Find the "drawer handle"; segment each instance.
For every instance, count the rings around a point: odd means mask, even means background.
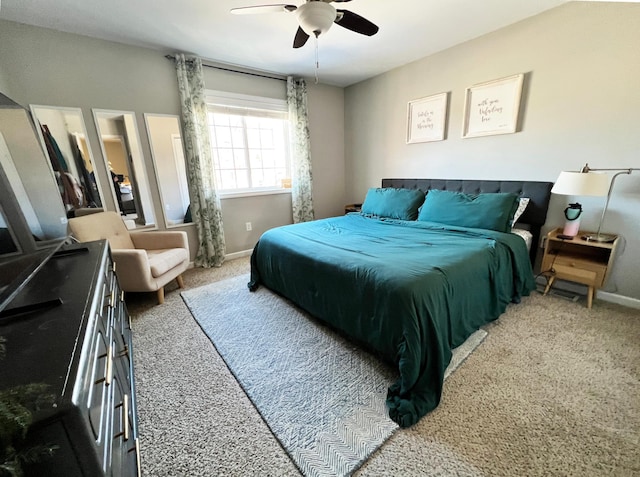
[[[112,377],[113,358],[112,351],[112,347],[110,344],[108,348],[107,353],[98,357],[103,358],[106,356],[107,359],[106,366],[105,376],[97,380],[96,380],[94,384],[98,384],[104,382],[106,387],[107,386],[111,385]]]
[[[112,262],[112,270],[115,274],[116,268],[116,262]]]
[[[121,290],[120,297],[120,301],[123,302],[124,300],[125,294],[124,290]]]
[[[123,430],[119,433],[114,436],[114,438],[119,438],[117,437],[123,436],[123,440],[126,441],[129,439],[129,395],[125,394],[121,403],[116,406],[116,410],[119,406],[122,411],[122,416]]]
[[[137,471],[137,475],[140,476],[141,474],[141,469],[140,450],[139,439],[135,437],[134,442],[134,447],[128,450],[130,451],[127,452],[135,452],[136,460]]]
[[[113,290],[111,291],[110,302],[110,306],[111,308],[115,308],[116,304],[116,299],[115,290]]]

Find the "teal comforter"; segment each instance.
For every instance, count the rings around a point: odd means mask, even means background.
[[[460,345],[482,325],[499,317],[510,303],[531,292],[536,287],[525,242],[516,235],[486,230],[444,226],[438,223],[371,219],[356,213],[344,216],[285,226],[270,230],[262,235],[252,254],[250,290],[254,290],[261,284],[288,298],[313,315],[358,341],[362,341],[398,367],[400,378],[388,389],[387,403],[391,418],[402,427],[410,426],[439,405],[445,370],[452,356],[452,349]]]

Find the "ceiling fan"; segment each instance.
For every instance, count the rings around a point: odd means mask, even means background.
[[[317,37],[326,32],[335,23],[347,29],[364,35],[371,36],[377,33],[380,28],[368,20],[350,11],[334,8],[330,3],[344,3],[352,0],[308,0],[303,4],[299,6],[288,4],[276,4],[242,7],[230,9],[233,14],[249,14],[279,12],[294,12],[298,20],[299,26],[294,38],[293,47],[298,48],[303,47],[311,35]]]

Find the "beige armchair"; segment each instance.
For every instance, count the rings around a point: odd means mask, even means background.
[[[143,292],[156,291],[159,304],[164,303],[164,286],[174,278],[181,289],[184,285],[181,274],[187,269],[189,262],[189,249],[186,231],[158,231],[130,233],[119,214],[112,212],[102,212],[69,219],[68,223],[71,235],[79,241],[84,242],[107,239],[110,245],[112,258],[116,264],[116,274],[121,288],[127,292]]]

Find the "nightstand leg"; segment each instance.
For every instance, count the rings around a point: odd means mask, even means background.
[[[551,287],[553,283],[555,280],[555,276],[551,276],[549,279],[547,284],[544,290],[543,295],[546,295]]]
[[[588,289],[587,301],[587,305],[588,309],[591,309],[592,307],[593,298],[594,294],[594,288],[593,286],[589,286]]]

